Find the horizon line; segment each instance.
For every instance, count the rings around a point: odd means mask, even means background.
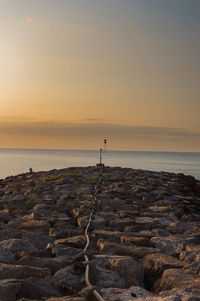
[[[76,148],[78,149],[72,148],[67,148],[69,149],[63,148],[44,148],[32,147],[34,148],[26,147],[19,147],[21,148],[13,147],[0,147],[0,150],[34,150],[43,151],[41,150],[48,151],[94,151],[98,152],[101,150],[99,149],[94,149]],[[106,149],[106,152],[142,152],[167,153],[200,153],[200,151],[188,151],[182,150],[184,151],[165,150],[135,150],[117,149]],[[103,147],[102,148],[104,151]]]

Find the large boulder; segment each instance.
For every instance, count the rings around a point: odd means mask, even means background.
[[[41,233],[33,232],[29,232],[31,233],[27,233],[23,235],[23,239],[30,242],[39,250],[44,250],[47,245],[48,244],[50,240],[49,236]]]
[[[45,234],[48,234],[49,232],[50,226],[48,222],[43,220],[36,220],[32,219],[34,220],[29,220],[21,223],[19,226],[19,230],[23,231],[24,232],[33,232],[33,231]]]
[[[30,277],[23,282],[20,288],[20,290],[18,294],[20,298],[24,297],[32,299],[40,299],[44,297],[53,297],[51,296],[60,297],[61,295],[61,293],[55,289],[55,288],[52,283],[53,283],[53,281],[47,277],[45,280],[32,277]]]
[[[64,268],[59,270],[55,273],[54,278],[56,282],[57,287],[61,288],[59,289],[64,289],[68,292],[73,293],[80,291],[85,285],[84,280],[80,275],[81,274],[76,274],[72,272],[73,267],[66,267]]]
[[[0,247],[0,263],[10,264],[14,264],[16,260],[15,261],[15,257],[12,252],[11,252],[6,249],[4,249]]]
[[[123,235],[120,239],[121,243],[126,244],[131,244],[143,247],[152,247],[153,245],[149,239],[144,237],[137,236],[133,236]]]
[[[154,285],[153,291],[157,293],[158,293],[164,290],[170,290],[174,288],[180,288],[180,287],[200,290],[200,276],[187,273],[184,273],[184,271],[179,269],[168,269],[163,272],[163,273],[162,277],[155,282]]]
[[[151,239],[152,243],[154,243],[156,244],[156,248],[160,249],[162,253],[164,253],[170,256],[179,255],[183,249],[185,241],[181,238],[183,237],[176,236],[171,236],[173,235],[166,237],[156,237]]]
[[[199,301],[200,299],[200,291],[198,289],[184,288],[180,287],[182,288],[175,288],[171,290],[164,291],[159,294],[162,298],[161,300],[163,300],[168,297],[175,297],[180,299],[178,300],[187,301]]]
[[[8,239],[10,240],[5,240],[1,242],[0,243],[0,249],[2,249],[6,251],[10,252],[15,255],[16,255],[23,252],[24,253],[29,254],[37,251],[37,248],[29,241],[24,240],[20,239]]]
[[[134,225],[135,223],[134,219],[130,218],[126,218],[122,219],[116,219],[111,221],[110,223],[110,227],[111,227],[118,231],[124,231],[125,227],[127,226]]]
[[[158,276],[163,273],[164,270],[172,268],[183,268],[184,264],[184,263],[178,260],[177,258],[160,253],[161,254],[150,254],[144,257],[144,260],[143,260],[145,271],[150,274],[153,274]]]
[[[106,267],[110,269],[115,271],[121,276],[125,283],[125,287],[127,288],[134,285],[137,286],[143,286],[144,271],[143,266],[143,262],[140,260],[136,259],[126,256],[109,256],[106,265]],[[101,255],[96,255],[95,259],[96,258],[101,258]]]
[[[105,252],[111,253],[117,255],[126,256],[130,256],[141,259],[142,257],[143,259],[146,255],[159,252],[159,250],[155,248],[142,247],[129,245],[123,245],[118,243],[114,243],[100,239],[99,239],[97,243],[98,246],[100,251]]]
[[[152,300],[151,298],[158,296],[140,287],[136,286],[133,286],[128,289],[114,288],[102,288],[100,292],[103,297],[106,301],[121,301],[140,300],[147,300],[151,301]]]
[[[53,274],[59,270],[60,269],[65,267],[66,266],[71,264],[73,260],[73,258],[67,255],[59,256],[54,258],[44,257],[37,257],[28,255],[19,259],[17,262],[18,265],[22,265],[35,267],[48,268],[50,269],[52,274]]]
[[[55,240],[54,243],[59,245],[59,244],[64,245],[70,247],[78,248],[83,249],[85,247],[86,243],[86,239],[84,235],[78,235],[80,236],[69,237],[61,239]]]
[[[23,282],[23,280],[10,279],[6,279],[4,280],[0,280],[0,300],[3,301],[16,301],[16,296],[18,293]]]
[[[196,228],[194,224],[181,221],[176,221],[178,222],[171,223],[167,228],[167,230],[171,232],[171,233],[178,234],[178,233],[181,234],[188,230],[190,230]]]
[[[24,279],[28,277],[30,277],[45,278],[45,277],[50,275],[50,269],[48,268],[44,268],[29,266],[14,265],[4,264],[1,263],[0,266],[0,279],[7,279],[11,278],[18,279]]]

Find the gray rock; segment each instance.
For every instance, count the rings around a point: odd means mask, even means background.
[[[178,260],[177,258],[160,253],[161,254],[150,254],[146,256],[145,256],[143,261],[144,263],[144,267],[147,273],[152,275],[153,274],[157,276],[157,277],[161,274],[162,274],[164,270],[172,268],[183,268],[184,264],[184,263]]]
[[[71,293],[73,293],[77,292],[83,288],[85,284],[84,285],[83,280],[81,283],[81,276],[73,274],[70,270],[70,267],[66,267],[64,268],[59,270],[55,273],[54,278],[56,280],[56,284],[60,289],[64,289]]]
[[[73,260],[73,258],[69,256],[65,255],[56,257],[55,258],[41,257],[37,257],[28,255],[19,259],[17,262],[18,265],[22,265],[35,267],[48,268],[50,269],[52,274],[53,274],[59,270],[60,269],[65,267],[66,266],[71,264]]]
[[[97,243],[98,246],[100,251],[116,254],[115,255],[127,256],[131,256],[137,258],[144,258],[146,255],[159,252],[159,250],[155,248],[151,248],[135,246],[127,245],[123,245],[118,243],[114,243],[106,241],[100,239]]]
[[[23,282],[18,293],[19,297],[26,297],[32,299],[40,299],[44,297],[53,297],[51,296],[60,297],[61,295],[61,293],[54,288],[51,282],[48,278],[46,279],[45,280],[32,277],[30,277]]]
[[[138,300],[138,298],[141,298],[141,300],[145,300],[146,297],[152,297],[156,296],[156,295],[140,287],[134,286],[133,286],[128,289],[112,288],[104,288],[100,291],[103,297],[104,297],[106,301],[123,301]]]
[[[20,252],[24,252],[28,254],[38,250],[36,248],[36,247],[28,241],[20,239],[8,239],[10,240],[5,240],[0,242],[0,249],[10,252],[15,255]]]
[[[185,273],[180,269],[168,269],[163,272],[163,273],[161,278],[154,283],[154,286],[153,291],[157,293],[158,293],[164,290],[170,290],[174,288],[187,288],[196,289],[200,290],[200,276],[187,273]]]
[[[15,256],[12,254],[14,253],[12,253],[6,249],[4,249],[0,247],[0,261],[1,263],[10,264],[14,264],[16,260],[15,261]]]
[[[151,241],[154,243],[156,243],[156,248],[160,249],[162,252],[170,256],[171,255],[176,255],[180,254],[183,249],[184,243],[185,243],[182,237],[176,236],[168,236],[170,237],[166,237],[158,238],[160,237],[154,238],[153,237]]]
[[[0,300],[3,301],[16,301],[16,296],[20,290],[21,286],[23,282],[23,280],[9,279],[5,279],[7,280],[0,280]]]

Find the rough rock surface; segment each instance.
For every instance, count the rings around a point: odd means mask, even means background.
[[[155,172],[116,167],[104,167],[102,183],[98,185],[95,206],[93,197],[96,185],[99,179],[99,167],[79,167],[45,172],[28,173],[0,180],[0,301],[40,301],[44,300],[53,301],[91,301],[96,300],[92,293],[94,288],[104,297],[105,301],[135,300],[158,301],[185,301],[200,300],[200,183],[192,177],[183,175],[164,172]],[[86,264],[84,260],[83,251],[87,241],[84,232],[89,220],[92,208],[96,209],[89,228],[90,243],[86,253],[89,260],[89,277],[92,287],[87,288],[85,282],[85,274]]]

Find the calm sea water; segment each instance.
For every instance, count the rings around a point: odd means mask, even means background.
[[[63,168],[75,166],[87,166],[96,165],[99,161],[99,151],[75,150],[56,150],[10,149],[0,149],[0,178],[4,178],[11,175],[15,175],[29,171],[29,167],[33,167],[33,171],[37,171]],[[157,171],[166,171],[178,173],[182,173],[195,176],[198,179],[200,179],[200,153],[159,152],[151,152],[129,151],[108,151],[103,154],[103,163],[110,166],[114,166],[129,167],[137,169],[141,169]]]

